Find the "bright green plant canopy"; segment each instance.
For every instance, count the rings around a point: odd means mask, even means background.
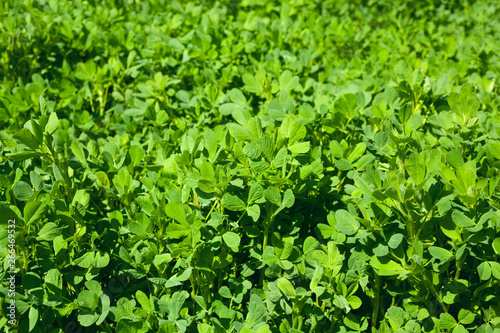
[[[227,1],[113,0],[107,1],[7,0],[0,2],[0,279],[0,330],[7,332],[116,332],[120,333],[175,332],[283,332],[498,332],[500,328],[500,190],[500,118],[499,114],[500,38],[500,1],[415,1]],[[9,296],[9,256],[15,250],[15,297]],[[11,326],[6,315],[12,298],[16,303],[16,324]],[[16,220],[14,229],[8,227],[8,220]]]

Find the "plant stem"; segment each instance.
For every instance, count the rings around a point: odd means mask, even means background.
[[[376,328],[377,318],[378,314],[380,305],[380,278],[378,274],[374,272],[375,280],[375,294],[373,308],[372,319],[371,324],[372,328]]]
[[[207,221],[213,211],[215,207],[218,202],[216,199],[214,203],[211,208],[211,209],[207,215],[205,219],[205,223]]]
[[[46,145],[48,148],[52,156],[54,163],[57,167],[59,170],[64,181],[66,190],[68,197],[72,199],[73,197],[71,189],[70,181],[65,169],[62,166],[57,156],[57,154],[54,150],[51,144],[53,142],[49,141]]]
[[[274,211],[270,205],[267,205],[267,217],[264,223],[264,236],[262,250],[262,255],[263,255],[267,246],[268,242],[269,233],[272,229],[273,219],[273,215]],[[260,276],[260,285],[262,286],[263,284],[265,268],[262,269]]]
[[[436,299],[437,299],[441,306],[444,312],[447,313],[448,311],[448,309],[446,307],[446,306],[434,287],[434,286],[431,281],[430,282],[426,275],[424,271],[422,274],[427,285]]]

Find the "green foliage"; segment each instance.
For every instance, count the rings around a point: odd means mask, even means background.
[[[244,332],[495,332],[500,330],[500,211],[500,123],[498,94],[500,39],[498,2],[417,1],[401,3],[385,1],[241,1],[197,2],[113,0],[109,1],[7,0],[0,3],[0,253],[4,263],[0,268],[1,330],[7,332]],[[9,255],[13,247],[16,252],[16,299],[18,326],[7,324]],[[14,248],[7,226],[9,219],[16,221]]]

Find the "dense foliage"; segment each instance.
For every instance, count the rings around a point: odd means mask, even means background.
[[[402,5],[396,1],[223,0],[219,1],[116,0],[112,1],[6,0],[0,2],[0,229],[1,328],[6,332],[360,332],[500,332],[500,189],[500,124],[498,86],[500,71],[500,1],[413,1]],[[12,248],[6,220],[15,219],[17,325],[7,323],[8,254]]]

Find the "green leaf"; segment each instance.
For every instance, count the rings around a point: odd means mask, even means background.
[[[85,285],[87,288],[88,289],[96,294],[100,295],[102,291],[102,287],[100,283],[94,280],[90,280],[85,282]]]
[[[246,318],[246,322],[251,326],[249,327],[254,327],[260,323],[265,322],[266,310],[264,303],[260,297],[256,294],[251,294],[248,309],[248,313]]]
[[[401,107],[399,111],[398,116],[399,119],[402,124],[406,124],[410,117],[411,117],[413,110],[411,103],[406,103]]]
[[[350,307],[355,310],[356,309],[360,308],[362,304],[362,300],[358,297],[354,295],[350,295],[352,296],[347,297],[347,301],[348,301]]]
[[[421,184],[424,180],[426,175],[425,168],[425,162],[421,155],[417,153],[412,153],[405,161],[405,167],[408,173],[415,183],[417,185]]]
[[[172,218],[178,222],[184,225],[187,225],[186,214],[184,207],[182,203],[175,201],[173,201],[168,203],[165,207],[165,213],[166,213],[168,217]]]
[[[135,220],[129,222],[129,227],[131,232],[136,235],[142,236],[146,236],[154,231],[154,224],[149,218],[147,215],[141,212],[136,215]]]
[[[346,117],[351,118],[354,111],[357,105],[357,99],[355,95],[353,94],[348,93],[343,95],[336,100],[334,104],[334,109],[338,112],[344,114]]]
[[[500,279],[500,263],[492,261],[490,262],[492,274],[496,279]]]
[[[236,124],[232,124],[229,128],[229,132],[231,136],[238,140],[243,141],[253,141],[254,138],[251,135],[245,128],[240,125]]]
[[[486,262],[482,262],[477,268],[478,273],[481,280],[486,280],[490,279],[491,275],[492,275],[492,271],[490,263],[485,261]]]
[[[246,144],[243,149],[244,154],[248,156],[250,158],[255,159],[259,158],[261,154],[261,150],[257,144],[253,142]]]
[[[256,93],[260,93],[262,89],[262,86],[260,82],[253,76],[249,73],[244,73],[242,77],[243,82],[245,83],[245,87],[243,88],[249,92]]]
[[[24,209],[24,213],[25,225],[29,225],[37,221],[42,218],[45,214],[47,210],[48,206],[46,204],[39,201],[31,201],[26,204],[26,205]]]
[[[342,209],[336,211],[335,216],[337,223],[335,226],[336,229],[343,233],[347,235],[353,235],[359,230],[360,224],[348,211]]]
[[[85,253],[80,257],[74,260],[74,264],[78,265],[79,267],[86,268],[90,268],[92,265],[95,259],[95,255],[94,252],[88,252],[86,253]]]
[[[40,144],[43,143],[43,132],[41,127],[39,123],[32,118],[30,123],[31,127],[31,131],[32,131],[36,139]]]
[[[416,130],[422,126],[424,121],[424,118],[419,114],[414,114],[410,116],[406,123],[406,124],[410,130]]]
[[[232,298],[232,295],[230,289],[226,286],[222,286],[219,290],[219,294],[223,297],[230,299]]]
[[[430,254],[435,258],[436,258],[442,261],[446,261],[452,258],[453,256],[453,254],[449,251],[443,248],[434,246],[430,246],[428,249]]]
[[[78,322],[84,327],[89,327],[93,325],[99,318],[99,314],[93,311],[85,310],[81,309],[83,310],[79,310],[78,318]]]
[[[247,208],[247,213],[253,220],[255,222],[259,219],[260,215],[260,206],[256,204],[252,205]]]
[[[4,147],[5,148],[9,149],[14,147],[18,145],[17,144],[10,134],[7,133],[3,131],[0,131],[0,142]]]
[[[40,241],[52,241],[56,237],[58,233],[58,229],[56,224],[52,222],[45,223],[38,233],[37,240]]]
[[[282,277],[277,280],[277,285],[284,295],[288,297],[293,297],[296,295],[295,290],[292,284],[288,279]]]
[[[281,196],[278,189],[274,187],[268,187],[264,192],[264,196],[268,202],[269,202],[275,205],[276,206],[280,207],[282,202],[281,200]]]
[[[31,272],[27,272],[22,278],[22,285],[26,291],[32,291],[40,289],[42,286],[42,282],[40,277],[38,274]]]
[[[216,135],[214,131],[210,129],[207,129],[204,133],[204,143],[205,147],[207,150],[209,155],[209,159],[213,162],[215,160],[215,156],[217,151],[217,139]]]
[[[419,310],[417,317],[418,320],[423,320],[429,317],[429,313],[427,309],[423,308]]]
[[[255,140],[260,139],[262,138],[263,134],[262,125],[261,121],[259,117],[252,117],[246,124],[249,132]]]
[[[285,131],[284,136],[288,138],[289,138],[288,144],[290,145],[294,144],[294,143],[302,140],[306,136],[307,132],[305,126],[302,124],[297,122],[290,118],[285,118],[280,128],[280,131]]]
[[[110,311],[110,300],[107,294],[101,294],[100,297],[101,303],[101,307],[102,311],[98,319],[95,324],[98,326],[102,324],[108,315]]]
[[[169,238],[178,239],[186,236],[190,234],[190,230],[188,225],[182,225],[174,223],[170,223],[165,229],[165,231]]]
[[[374,248],[373,249],[373,253],[378,257],[382,257],[388,254],[389,252],[389,247],[385,245],[381,244],[379,244]]]
[[[184,49],[184,45],[176,38],[171,38],[168,43],[168,45],[174,52],[178,53],[182,53]],[[130,67],[129,61],[127,59],[127,67]]]
[[[458,319],[461,324],[467,325],[473,323],[475,319],[475,314],[468,310],[464,309],[460,309],[458,316]]]
[[[353,167],[351,163],[347,160],[343,158],[336,160],[335,161],[335,165],[339,170],[346,171],[353,169]]]
[[[73,198],[72,204],[77,210],[81,215],[85,215],[85,213],[89,205],[90,201],[90,195],[83,189],[79,189],[75,194]]]
[[[280,90],[281,91],[288,91],[292,90],[297,86],[299,82],[299,77],[297,76],[293,76],[292,78],[292,74],[289,70],[285,70],[281,75],[279,80]]]
[[[448,98],[448,102],[453,112],[457,114],[464,123],[478,111],[480,104],[480,102],[476,95],[476,90],[474,86],[469,83],[465,83],[461,88],[459,94],[455,93],[451,93]]]
[[[260,199],[264,198],[264,191],[263,187],[259,184],[257,183],[253,183],[250,187],[248,198],[248,204],[250,205],[254,203],[262,203],[266,201]]]
[[[381,150],[387,145],[389,136],[384,132],[378,132],[375,136],[374,141],[377,148],[377,150]]]
[[[30,185],[23,181],[19,181],[14,185],[13,189],[13,193],[16,199],[20,200],[21,201],[26,201],[30,199],[33,194],[33,191]]]
[[[287,189],[285,192],[281,206],[275,211],[273,215],[276,215],[284,209],[287,208],[291,208],[293,205],[295,201],[295,198],[292,190],[291,189]]]
[[[239,89],[235,88],[233,88],[228,94],[232,102],[241,106],[245,106],[247,103],[247,101],[244,95]]]
[[[392,260],[383,263],[376,257],[378,256],[372,256],[370,262],[371,266],[375,268],[380,276],[392,276],[399,275],[404,274],[402,275],[409,273],[409,271],[405,269],[399,264]]]
[[[47,103],[44,97],[43,98],[43,94],[40,94],[39,101],[39,109],[41,114],[44,115],[47,113]]]
[[[48,121],[45,127],[45,133],[49,135],[51,135],[58,129],[59,125],[59,120],[57,115],[56,112],[51,112],[53,113],[50,113]]]
[[[129,153],[131,160],[131,165],[135,167],[139,165],[143,160],[145,156],[145,152],[143,148],[139,146],[135,145],[130,148]],[[79,161],[85,164],[86,162],[85,158],[86,157],[82,156],[82,160]]]
[[[136,298],[139,303],[143,309],[149,312],[153,312],[154,310],[151,306],[148,296],[143,292],[141,290],[137,290],[135,296]]]
[[[75,156],[82,165],[86,166],[87,164],[86,158],[83,150],[78,142],[79,141],[73,140],[71,142],[71,147],[70,145],[71,150]],[[132,147],[133,148],[136,146]]]
[[[52,294],[59,295],[62,293],[63,283],[63,278],[61,273],[56,269],[51,269],[44,275],[45,284],[48,288],[48,292]]]
[[[348,314],[343,317],[343,321],[346,326],[351,329],[355,331],[361,331],[360,328],[360,318],[352,313],[353,312],[349,312]],[[347,299],[346,301],[344,297],[340,297],[346,305],[344,306],[348,306]],[[347,311],[349,310],[347,307]]]
[[[233,232],[229,231],[222,235],[222,237],[225,243],[231,248],[237,248],[239,245],[241,240],[239,235]]]
[[[493,240],[492,246],[496,254],[499,255],[500,253],[500,238],[496,237],[494,241]]]
[[[471,227],[475,226],[475,223],[463,213],[455,209],[452,214],[452,219],[456,226],[461,227]]]
[[[453,329],[452,333],[467,333],[469,332],[463,325],[459,324]]]
[[[284,147],[282,147],[276,154],[272,162],[273,165],[277,168],[282,168],[288,157],[287,149]]]
[[[440,325],[442,329],[453,329],[457,324],[457,322],[453,316],[447,313],[441,313],[440,316]]]
[[[215,331],[214,327],[211,326],[207,324],[203,323],[198,323],[197,325],[197,329],[199,333],[214,333]]]
[[[407,313],[402,308],[394,306],[391,306],[387,311],[391,324],[394,327],[401,328],[404,324],[406,316],[407,318]]]
[[[396,66],[395,68],[395,72],[401,79],[405,80],[409,83],[411,84],[412,82],[413,74],[413,70],[410,64],[409,64],[403,60],[400,60]]]
[[[33,187],[35,191],[42,189],[44,183],[42,177],[37,172],[33,171],[31,171],[30,174],[30,180]]]
[[[282,203],[282,207],[283,206],[287,208],[291,208],[294,205],[295,199],[293,192],[291,189],[287,189],[285,192]]]
[[[108,253],[101,254],[103,253],[101,251],[97,251],[95,254],[95,258],[93,262],[93,266],[97,268],[102,268],[106,267],[109,263],[110,261],[110,257]]]
[[[90,308],[88,309],[94,310],[98,305],[99,298],[97,294],[91,291],[87,290],[82,290],[78,296],[78,303],[83,307]]]
[[[500,159],[500,143],[496,142],[488,142],[487,146],[489,151],[494,158],[499,159]]]
[[[234,211],[241,211],[245,210],[247,206],[246,205],[240,198],[235,195],[234,195],[227,193],[223,195],[222,202],[222,203],[225,208]]]
[[[200,172],[202,177],[207,180],[214,181],[215,181],[215,171],[210,163],[206,162],[200,167]]]
[[[37,139],[31,132],[31,131],[26,128],[23,128],[17,132],[13,134],[13,138],[17,141],[29,148],[34,150],[38,148],[40,146],[40,142]]]
[[[402,241],[405,235],[398,233],[397,234],[393,234],[389,240],[388,245],[393,249],[397,248]]]
[[[308,141],[305,142],[302,142],[294,144],[290,146],[288,146],[288,150],[292,153],[292,156],[295,156],[300,154],[304,154],[310,151],[310,142]]]
[[[256,143],[266,158],[270,161],[273,159],[273,140],[267,137],[263,137],[259,139],[258,139]]]
[[[463,167],[464,165],[464,161],[461,153],[459,149],[453,149],[449,151],[446,156],[447,161],[452,167],[456,168]]]
[[[31,151],[22,151],[24,152],[14,153],[9,153],[5,155],[10,159],[17,161],[22,161],[36,157],[42,156],[43,155],[39,152]]]
[[[34,329],[36,324],[37,324],[39,315],[38,309],[32,306],[31,308],[30,306],[28,318],[29,320],[29,332],[30,332]]]

